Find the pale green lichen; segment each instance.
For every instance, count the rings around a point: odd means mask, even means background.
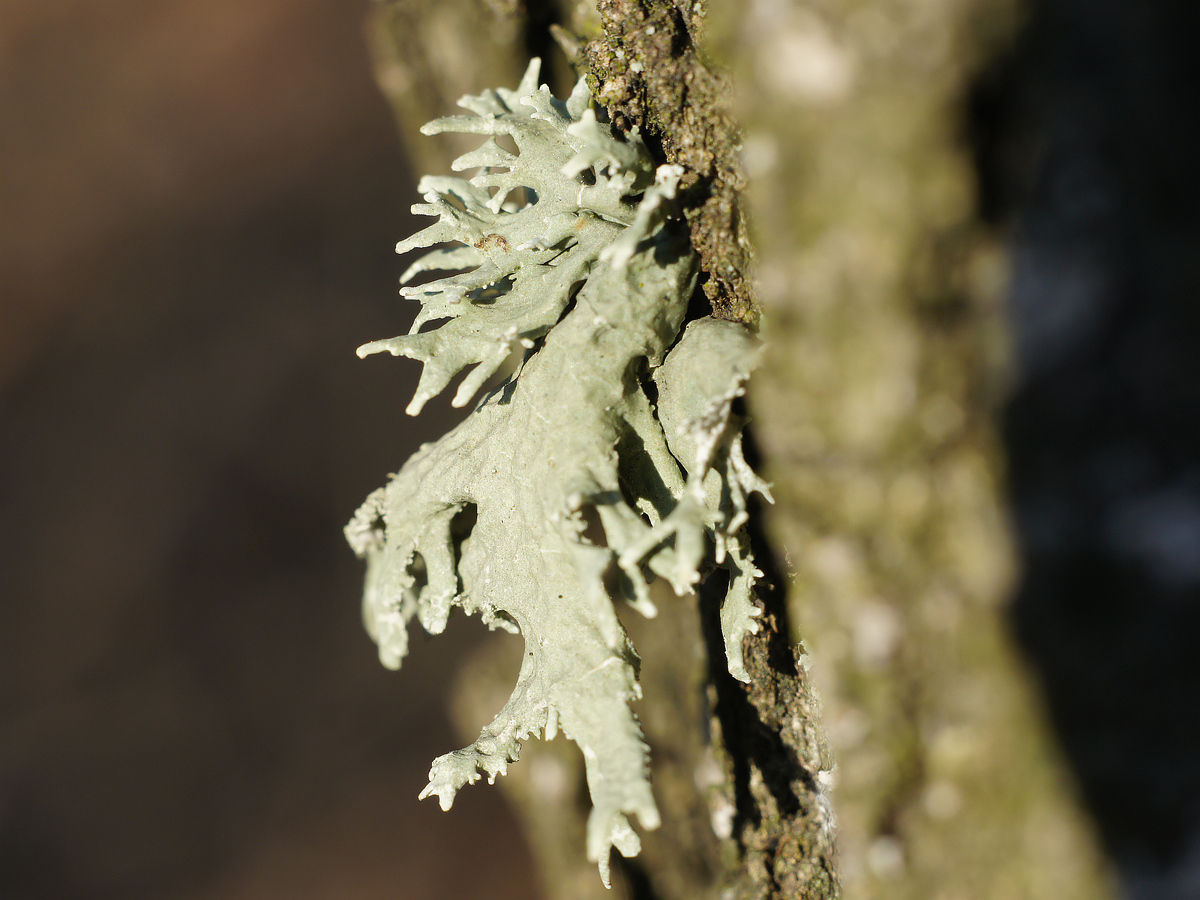
[[[676,342],[696,277],[696,257],[670,213],[679,169],[655,166],[636,132],[620,139],[593,114],[584,80],[563,103],[538,86],[536,60],[515,91],[495,89],[460,102],[472,115],[435,120],[422,130],[487,134],[483,147],[454,161],[455,171],[480,167],[474,178],[423,178],[425,202],[413,210],[439,220],[399,245],[398,251],[449,243],[420,257],[403,278],[430,270],[463,271],[401,292],[424,305],[408,335],[365,345],[359,355],[384,351],[421,360],[425,367],[408,413],[413,414],[471,364],[453,402],[463,406],[514,352],[524,352],[518,372],[485,396],[458,428],[416,452],[386,486],[371,494],[345,530],[353,549],[368,562],[363,615],[385,665],[396,669],[407,652],[407,623],[415,616],[429,633],[441,632],[453,605],[495,627],[519,629],[527,646],[516,687],[509,701],[471,746],[436,759],[425,791],[448,809],[462,785],[504,773],[529,735],[562,731],[582,748],[593,805],[586,848],[608,884],[609,847],[634,856],[641,845],[626,816],[632,813],[649,829],[660,821],[647,777],[647,750],[631,702],[639,697],[638,657],[619,622],[606,583],[643,614],[654,615],[646,580],[660,574],[681,594],[693,588],[706,561],[730,570],[730,587],[721,615],[731,674],[745,682],[741,639],[757,629],[753,566],[744,532],[747,494],[767,490],[741,457],[740,421],[731,408],[757,358],[757,340],[738,324],[709,319],[693,322]],[[607,547],[585,535],[587,511],[599,517]],[[503,149],[499,136],[512,138],[518,153]],[[446,319],[436,330],[419,331],[426,322]]]

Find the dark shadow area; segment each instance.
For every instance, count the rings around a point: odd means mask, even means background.
[[[659,895],[655,891],[651,882],[638,858],[626,858],[614,850],[611,855],[612,870],[616,879],[623,883],[626,895],[631,900],[658,900]]]
[[[1017,46],[982,79],[973,101],[983,212],[1010,231],[1014,268],[1010,302],[1019,366],[1003,424],[1023,574],[1011,615],[1016,633],[1044,688],[1048,709],[1080,788],[1132,898],[1200,897],[1200,565],[1200,114],[1200,56],[1195,49],[1200,7],[1191,2],[1038,1]]]

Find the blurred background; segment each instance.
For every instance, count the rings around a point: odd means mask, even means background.
[[[397,299],[395,241],[414,230],[406,212],[416,193],[388,107],[371,78],[362,2],[339,0],[212,0],[168,4],[133,0],[5,0],[0,6],[0,896],[7,900],[134,898],[465,898],[490,870],[489,898],[536,897],[525,850],[496,790],[466,790],[451,815],[417,799],[432,757],[460,745],[446,719],[453,661],[483,628],[459,618],[432,649],[420,638],[400,675],[383,670],[357,616],[362,570],[339,533],[359,502],[420,444],[446,428],[446,404],[415,420],[402,414],[417,365],[353,355],[360,342],[402,332],[412,314]]]
[[[361,342],[402,332],[413,313],[394,299],[416,176],[370,68],[365,0],[0,0],[0,900],[271,898],[536,898],[530,857],[497,790],[464,790],[450,815],[417,798],[432,757],[461,744],[447,718],[454,671],[484,629],[459,617],[433,646],[420,632],[400,674],[383,670],[357,616],[362,567],[345,546],[340,529],[366,494],[453,420],[444,397],[417,420],[402,414],[418,365],[353,355]],[[1174,0],[1041,0],[986,69],[945,89],[958,97],[956,149],[971,145],[969,216],[1008,237],[1013,362],[1002,425],[1004,484],[1016,534],[1019,574],[1008,619],[1038,685],[1078,793],[1130,898],[1200,898],[1200,304],[1200,53],[1200,6]],[[413,123],[477,84],[454,29],[483,27],[413,0],[432,73],[381,64],[383,83]],[[870,184],[831,140],[824,170],[803,154],[781,154],[779,164],[836,176],[827,208],[807,212],[833,235],[869,205],[837,182]],[[779,87],[817,123],[832,120],[800,68],[774,65]],[[915,41],[900,67],[918,88],[886,119],[903,121],[934,76],[921,69],[939,45]],[[948,303],[909,317],[929,335],[961,314],[959,285],[947,286]],[[878,311],[873,286],[861,309],[826,300],[853,315],[846,343],[869,353],[860,335]],[[812,257],[792,260],[818,293],[829,249],[814,239]],[[993,400],[968,384],[969,411],[986,432]],[[844,407],[837,365],[816,379],[833,409]],[[882,2],[865,36],[883,47],[894,28]],[[823,342],[816,303],[796,329]],[[902,5],[933,21],[954,2]],[[811,27],[796,57],[822,61]],[[870,282],[873,268],[848,260],[846,269]],[[899,228],[933,229],[904,211]],[[793,120],[770,108],[764,113],[782,130]],[[813,84],[837,87],[828,64]],[[770,13],[806,3],[751,4]],[[494,42],[521,46],[516,27]],[[487,0],[501,14],[521,4]]]

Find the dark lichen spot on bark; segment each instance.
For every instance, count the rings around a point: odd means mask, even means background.
[[[600,0],[598,6],[605,35],[587,44],[583,54],[589,68],[589,85],[620,128],[639,127],[651,146],[661,150],[662,158],[685,168],[680,191],[693,242],[708,276],[704,288],[714,315],[756,327],[760,314],[750,278],[752,259],[741,192],[746,182],[739,157],[740,133],[725,111],[728,79],[713,70],[697,48],[701,23],[700,5],[686,0]]]

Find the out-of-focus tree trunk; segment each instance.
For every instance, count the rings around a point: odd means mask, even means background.
[[[849,897],[1065,899],[1104,897],[1104,875],[1044,742],[1037,711],[1004,637],[999,608],[1012,576],[1008,532],[996,499],[1001,473],[991,425],[1006,348],[997,305],[1004,272],[1001,256],[975,224],[973,171],[962,137],[962,105],[973,74],[1011,29],[1009,0],[861,0],[856,3],[716,0],[610,0],[527,4],[524,14],[499,0],[390,0],[379,3],[373,31],[382,80],[408,137],[466,91],[515,81],[528,47],[548,48],[541,35],[553,23],[618,126],[638,125],[665,160],[682,164],[688,221],[708,276],[704,290],[716,314],[752,324],[763,314],[772,349],[749,397],[765,468],[778,502],[768,522],[779,570],[763,598],[767,628],[747,641],[752,685],[738,685],[723,670],[712,599],[662,600],[658,620],[627,623],[644,660],[641,715],[652,750],[654,788],[665,820],[638,858],[619,866],[615,895],[642,898],[829,898],[839,895],[838,866]],[[530,743],[501,783],[524,820],[548,898],[608,897],[581,851],[588,804],[578,752],[561,741]],[[479,657],[463,676],[458,714],[470,739],[505,697],[516,665],[512,646]],[[410,140],[422,171],[443,171],[454,148],[424,153]]]
[[[720,4],[712,29],[737,81],[735,112],[744,126],[762,299],[772,344],[767,363],[752,387],[752,408],[778,503],[769,524],[791,574],[794,621],[811,652],[837,766],[834,795],[842,876],[848,897],[1092,898],[1106,893],[1097,857],[1048,750],[1035,702],[1017,667],[1002,625],[1002,609],[1012,576],[1009,537],[997,496],[1003,477],[993,424],[1006,348],[1001,314],[1003,259],[976,223],[974,172],[965,139],[966,96],[978,69],[1011,31],[1008,0],[949,0],[841,3],[757,0]]]

